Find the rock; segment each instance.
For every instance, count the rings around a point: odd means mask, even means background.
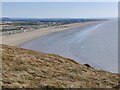
[[[84,64],[86,67],[91,68],[93,68],[88,64]]]

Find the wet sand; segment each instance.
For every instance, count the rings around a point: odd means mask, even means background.
[[[25,43],[21,45],[21,47],[34,50],[41,51],[47,53],[51,53],[56,54],[73,59],[80,63],[87,63],[94,67],[112,72],[118,72],[118,62],[117,53],[118,48],[117,47],[118,44],[117,39],[118,41],[117,32],[117,22],[111,21],[107,22],[105,22],[93,24],[91,25],[87,25],[84,27],[78,27],[73,29],[69,29],[69,30],[52,33],[38,38]]]

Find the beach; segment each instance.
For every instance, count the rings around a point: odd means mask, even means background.
[[[97,22],[101,22],[99,21],[93,21],[89,22],[84,22],[69,24],[65,25],[64,24],[62,28],[51,27],[35,30],[33,30],[29,32],[18,33],[9,35],[0,36],[0,40],[1,38],[0,43],[7,45],[13,46],[17,46],[21,45],[21,44],[31,40],[39,37],[45,35],[55,32],[66,30],[67,30],[78,27],[90,24],[93,24]]]
[[[118,46],[117,39],[118,41],[117,34],[117,21],[116,23],[113,21],[109,21],[105,22],[97,23],[91,25],[87,25],[84,27],[77,27],[66,31],[56,32],[46,35],[40,37],[36,39],[29,41],[28,42],[21,45],[22,48],[39,51],[47,53],[51,53],[63,56],[69,58],[70,58],[80,63],[85,64],[85,63],[89,64],[95,68],[104,70],[117,73],[118,71],[118,66],[117,49],[118,51],[117,44]]]
[[[52,27],[46,28],[39,30],[35,30],[28,32],[21,33],[15,34],[10,35],[0,36],[2,39],[2,44],[13,46],[21,47],[27,49],[34,50],[46,53],[50,53],[55,54],[66,57],[66,58],[70,58],[80,63],[85,64],[87,63],[96,68],[99,69],[107,70],[108,71],[117,73],[118,71],[118,66],[117,49],[118,51],[117,44],[118,44],[117,41],[117,23],[114,21],[94,21],[90,22],[85,22],[70,24],[65,25],[65,27],[59,28]]]

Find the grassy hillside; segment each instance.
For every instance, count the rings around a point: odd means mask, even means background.
[[[118,78],[119,78],[118,75],[108,72],[100,70],[97,70],[93,68],[88,65],[83,65],[79,64],[72,60],[67,58],[62,57],[57,55],[51,54],[47,54],[30,50],[28,50],[11,46],[2,45],[1,52],[2,50],[2,59],[3,71],[2,75],[3,79],[3,87],[10,88],[20,88],[24,87],[25,88],[52,87],[71,88],[110,88],[115,86],[116,84],[117,86]]]

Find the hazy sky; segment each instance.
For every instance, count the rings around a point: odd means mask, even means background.
[[[119,2],[119,0],[0,0],[3,2]]]
[[[5,2],[3,3],[2,4],[2,16],[5,17],[18,17],[22,18],[26,17],[31,18],[29,17],[36,18],[62,18],[60,17],[65,18],[83,18],[85,17],[90,18],[94,18],[111,17],[117,17],[118,13],[117,10],[118,12],[117,8],[118,9],[117,3],[113,2],[95,2],[97,3],[93,2],[73,2],[75,3],[71,2],[67,3],[69,2],[64,3],[66,2],[55,2],[57,3],[53,2]]]

